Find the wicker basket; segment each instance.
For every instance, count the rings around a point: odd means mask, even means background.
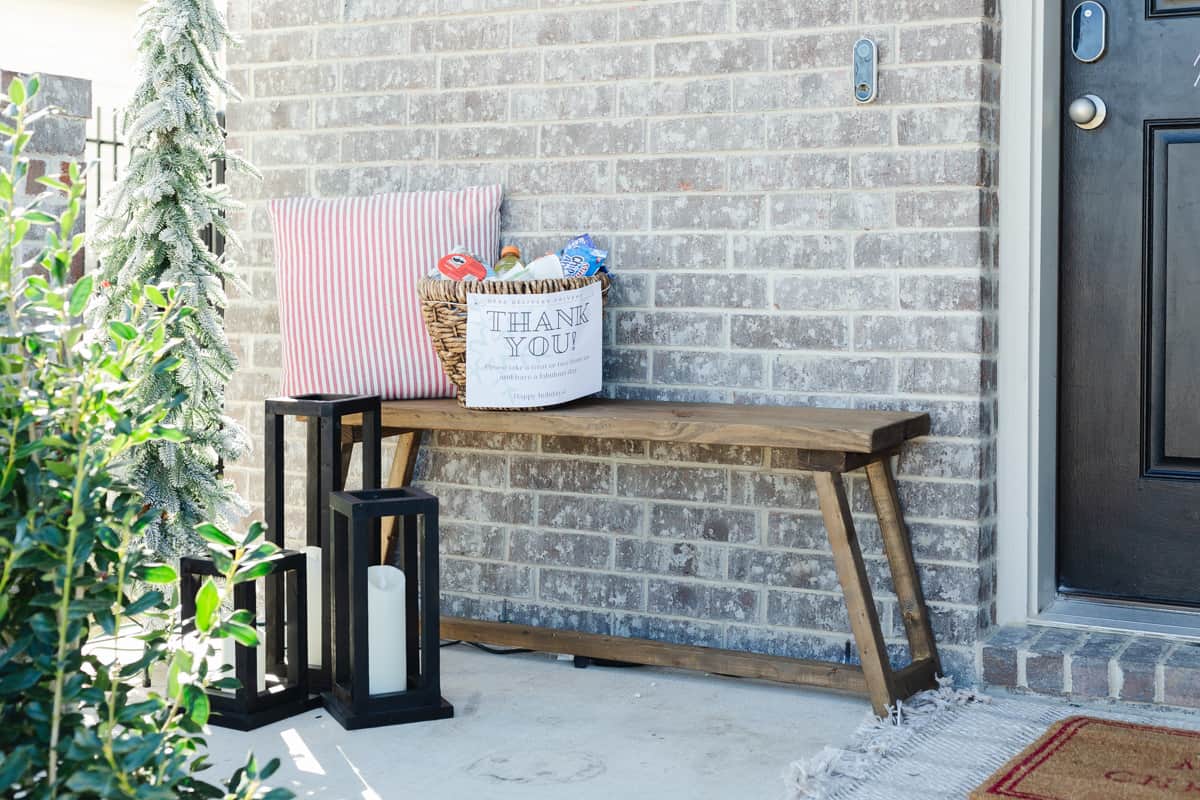
[[[517,281],[460,282],[436,278],[424,278],[418,282],[418,291],[423,316],[435,350],[447,375],[456,387],[459,404],[466,406],[466,355],[467,295],[474,292],[493,294],[543,294],[578,289],[600,281],[602,297],[606,302],[610,282],[606,274],[602,273],[592,277]],[[543,407],[523,407],[497,410],[538,410]]]

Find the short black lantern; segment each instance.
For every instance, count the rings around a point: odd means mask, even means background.
[[[306,635],[306,604],[307,592],[306,561],[304,553],[285,551],[269,562],[272,570],[260,579],[280,601],[280,630],[273,632],[270,618],[260,628],[260,635],[274,633],[281,647],[277,658],[270,658],[261,637],[259,649],[238,644],[230,638],[218,640],[226,648],[216,658],[223,663],[232,660],[236,677],[242,686],[231,692],[209,691],[212,724],[244,731],[251,730],[318,707],[310,694]],[[211,559],[184,557],[180,561],[180,603],[186,634],[193,631],[196,612],[196,595],[205,576],[222,577]],[[257,581],[247,581],[234,586],[234,608],[250,612],[252,619],[258,620],[256,590]]]
[[[332,687],[324,696],[325,707],[347,730],[453,717],[453,708],[440,694],[438,525],[438,499],[413,487],[333,493],[330,498],[332,520],[334,641]],[[402,542],[402,581],[396,568],[379,564],[379,521],[385,518],[398,518]],[[389,586],[403,592],[403,603],[385,596]],[[386,571],[397,573],[392,580]]]
[[[381,486],[381,446],[380,397],[373,395],[308,394],[300,396],[269,399],[265,403],[265,480],[264,511],[270,540],[280,547],[284,545],[285,516],[284,449],[284,419],[289,416],[305,418],[307,423],[306,470],[306,544],[309,550],[320,548],[320,582],[313,580],[310,589],[314,596],[309,613],[313,615],[309,683],[314,692],[329,689],[331,664],[330,560],[328,528],[330,522],[329,493],[343,488],[349,465],[347,443],[343,437],[343,417],[361,414],[361,423],[353,428],[362,432],[362,482],[364,490]],[[282,652],[282,643],[274,633],[280,629],[280,601],[269,586],[266,599],[267,616],[266,647],[269,660],[278,660]]]

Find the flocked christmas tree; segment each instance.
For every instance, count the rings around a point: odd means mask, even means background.
[[[162,512],[147,535],[150,545],[166,556],[201,550],[192,528],[201,521],[239,518],[246,510],[233,485],[220,476],[220,464],[238,459],[249,446],[244,430],[224,412],[225,388],[237,365],[224,331],[225,284],[238,284],[229,260],[216,256],[201,236],[209,226],[225,239],[230,250],[237,246],[223,215],[234,206],[224,188],[209,180],[214,162],[224,157],[229,169],[251,170],[247,165],[225,152],[225,138],[217,118],[216,101],[223,94],[233,94],[217,64],[217,53],[231,41],[225,22],[211,0],[154,0],[143,9],[139,35],[140,83],[125,115],[125,135],[131,158],[125,176],[103,199],[94,246],[100,262],[98,279],[111,288],[91,311],[99,325],[129,313],[119,299],[129,294],[118,290],[136,282],[175,285],[194,312],[171,330],[183,365],[177,371],[162,373],[147,385],[147,402],[172,397],[178,402],[167,419],[190,437],[186,443],[154,442],[141,446],[128,466],[132,483],[143,491],[147,504]]]

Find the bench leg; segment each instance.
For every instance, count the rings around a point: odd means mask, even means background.
[[[913,662],[928,662],[934,675],[940,674],[940,663],[917,569],[913,556],[910,537],[905,526],[889,458],[867,464],[866,471],[882,535],[883,542]]]
[[[393,459],[387,480],[384,484],[385,488],[399,488],[411,485],[419,450],[421,431],[406,431],[399,434]],[[398,556],[398,542],[394,534],[396,519],[390,517],[382,520],[381,532],[385,564],[395,564]]]
[[[816,472],[814,475],[826,528],[843,593],[852,631],[858,647],[860,660],[875,714],[886,717],[888,707],[894,704],[897,697],[893,672],[890,665],[861,550],[854,527],[842,475],[835,472]]]

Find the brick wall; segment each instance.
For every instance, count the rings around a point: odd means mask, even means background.
[[[38,120],[33,126],[33,136],[24,153],[30,163],[26,179],[13,188],[17,206],[25,205],[44,192],[44,207],[53,210],[62,209],[58,194],[38,183],[37,179],[47,175],[67,180],[68,163],[85,161],[86,125],[91,116],[91,81],[78,78],[48,74],[39,74],[41,89],[31,105],[32,110],[49,106],[57,109],[56,113]],[[31,235],[26,241],[18,258],[23,260],[36,254],[45,243],[39,238]],[[6,90],[13,77],[29,78],[26,74],[0,68],[0,86]],[[76,230],[83,231],[84,223],[82,212]],[[75,268],[82,269],[82,253]]]
[[[230,388],[232,411],[261,431],[261,399],[277,390],[280,356],[265,198],[287,195],[338,195],[504,183],[504,238],[539,253],[586,229],[612,251],[617,291],[607,318],[606,392],[617,397],[930,410],[934,433],[900,457],[901,491],[948,668],[964,677],[972,672],[971,645],[992,616],[994,574],[995,190],[998,31],[994,0],[690,0],[684,2],[527,0],[232,0],[231,21],[246,43],[230,57],[230,75],[246,97],[229,107],[230,134],[264,172],[262,184],[239,179],[233,189],[249,206],[237,221],[247,241],[245,270],[253,295],[233,300],[227,322],[245,363]],[[793,469],[788,451],[576,439],[440,434],[425,443],[418,476],[443,501],[446,599],[449,613],[798,656],[843,657],[849,630],[809,476]],[[850,45],[861,34],[876,38],[882,62],[878,103],[855,106],[848,78]],[[851,475],[852,499],[876,576],[885,572],[865,482]],[[894,599],[880,577],[877,595],[891,642],[903,640]],[[256,505],[263,495],[256,461],[234,471]]]

